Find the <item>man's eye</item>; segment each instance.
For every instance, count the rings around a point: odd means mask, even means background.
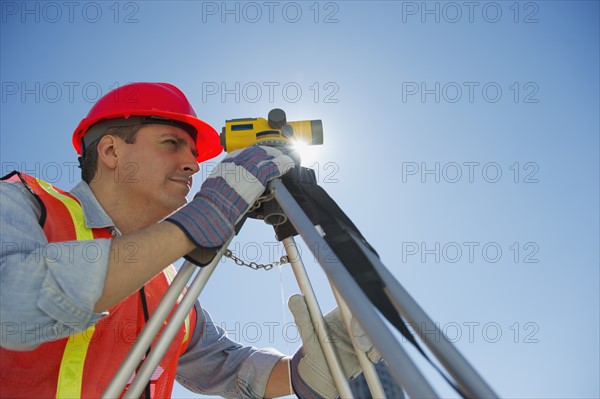
[[[167,140],[165,140],[165,144],[166,143],[172,144],[176,146],[178,145],[178,142],[175,140],[171,139]]]

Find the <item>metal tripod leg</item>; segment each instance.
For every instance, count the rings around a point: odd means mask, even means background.
[[[163,298],[146,325],[132,348],[118,370],[104,393],[103,398],[118,398],[122,393],[129,379],[137,367],[173,308],[178,298],[185,288],[186,284],[198,267],[186,261],[169,287]],[[200,269],[177,308],[171,319],[137,374],[123,398],[139,398],[144,388],[183,322],[225,251],[230,240],[217,253],[211,262],[206,266]]]
[[[355,237],[355,242],[361,246],[364,252],[368,254],[371,262],[386,283],[386,293],[398,311],[415,329],[421,338],[452,376],[459,386],[469,397],[478,398],[493,398],[498,396],[446,337],[439,328],[400,284],[378,258],[372,254],[361,241]],[[427,339],[426,334],[436,331],[436,335],[442,338],[438,340]]]
[[[339,260],[333,253],[323,238],[280,180],[276,178],[270,185],[276,200],[283,210],[296,230],[307,244],[329,277],[346,301],[348,305],[388,364],[393,376],[403,387],[411,397],[422,397],[433,398],[438,396],[431,386],[406,353],[397,340],[375,311],[370,302]]]
[[[297,280],[301,291],[303,294],[320,343],[332,376],[341,398],[354,398],[345,376],[340,362],[333,346],[327,335],[326,325],[316,297],[294,241],[293,237],[289,237],[283,240],[283,244]]]
[[[358,360],[371,394],[374,399],[386,399],[387,395],[386,395],[376,370],[374,365],[370,360],[365,352],[360,349],[353,338],[353,346]],[[342,316],[346,329],[349,333],[353,331],[351,323],[352,315],[350,310],[342,297],[333,284],[332,287],[334,295]]]
[[[316,308],[316,316],[310,311],[312,320],[322,319],[322,315],[300,255],[293,237],[289,237],[282,240],[288,259],[291,264],[298,283],[307,303],[309,311]],[[376,372],[375,368],[366,355],[355,345],[354,347],[360,364],[372,393],[375,398],[384,398],[386,397]],[[338,361],[337,356],[334,357],[335,363],[329,360],[331,355],[326,350],[331,351],[331,349],[325,347],[331,347],[330,342],[320,341],[331,372],[339,392],[341,398],[352,397],[350,388]],[[350,318],[347,307],[335,287],[332,287],[348,332],[352,331],[349,322]],[[324,325],[324,321],[319,321],[315,325]]]

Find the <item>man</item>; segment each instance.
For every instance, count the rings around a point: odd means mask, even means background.
[[[2,226],[0,317],[2,321],[0,393],[3,397],[100,397],[167,288],[174,270],[170,264],[183,256],[200,265],[208,263],[217,250],[233,236],[236,223],[263,192],[269,181],[282,175],[295,165],[290,157],[273,148],[253,147],[230,154],[204,182],[200,191],[187,205],[186,197],[192,185],[192,177],[199,169],[198,164],[221,153],[218,134],[199,118],[181,90],[167,83],[132,83],[108,93],[97,102],[73,133],[73,144],[80,157],[83,180],[69,194],[29,175],[12,174],[0,186]],[[293,390],[301,397],[334,397],[338,394],[317,344],[303,298],[297,295],[289,301],[304,343],[293,360],[273,349],[257,349],[232,342],[211,321],[211,317],[197,302],[145,389],[144,397],[170,397],[174,378],[195,392],[231,397],[276,397],[290,394]],[[337,329],[336,346],[345,353],[344,371],[349,379],[360,372],[355,356],[349,353],[349,336],[341,329]],[[331,312],[326,321],[342,326],[338,312]],[[371,345],[367,353],[375,363],[381,357]]]

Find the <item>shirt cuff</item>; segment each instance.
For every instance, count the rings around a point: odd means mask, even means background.
[[[268,380],[274,367],[285,355],[273,348],[262,348],[253,353],[244,361],[238,374],[238,386],[245,397],[254,398],[263,398],[265,393]]]

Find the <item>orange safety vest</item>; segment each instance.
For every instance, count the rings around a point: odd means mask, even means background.
[[[99,320],[97,324],[78,334],[54,341],[44,343],[34,350],[22,352],[0,348],[0,398],[18,397],[23,398],[97,398],[101,396],[137,338],[146,321],[142,299],[144,294],[148,311],[151,315],[164,295],[176,271],[172,265],[145,285],[143,291],[130,296],[109,310],[109,315]],[[43,181],[24,174],[13,172],[2,179],[12,184],[21,182],[32,192],[42,207],[40,222],[49,242],[55,242],[112,238],[108,228],[90,229],[85,226],[82,207],[74,196]],[[195,309],[192,309],[153,375],[150,382],[151,398],[168,398],[171,394],[179,356],[185,351],[192,335],[196,320]]]

